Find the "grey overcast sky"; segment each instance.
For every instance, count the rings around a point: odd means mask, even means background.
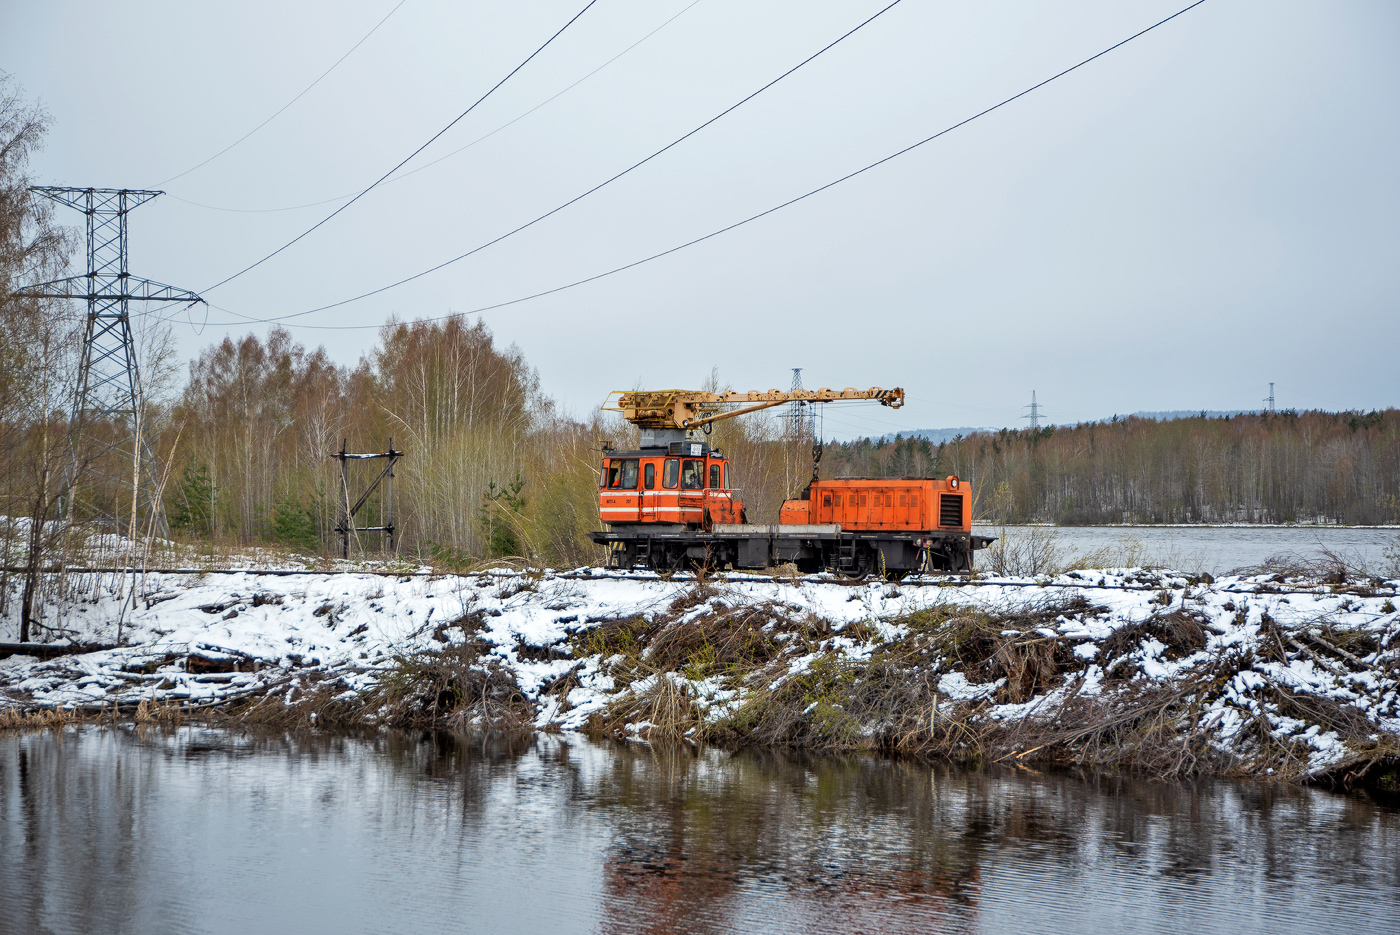
[[[1027,97],[854,180],[708,242],[594,283],[483,314],[502,344],[516,343],[563,406],[581,416],[614,388],[698,386],[713,366],[735,388],[785,387],[797,365],[807,386],[904,386],[906,409],[828,408],[826,431],[838,437],[927,427],[1017,424],[1033,389],[1057,423],[1138,410],[1256,408],[1274,380],[1280,408],[1369,408],[1400,404],[1400,234],[1400,5],[1392,1],[1213,0]],[[292,239],[420,146],[564,24],[587,0],[498,3],[411,0],[205,3],[0,2],[0,65],[53,115],[52,133],[32,169],[43,184],[161,188],[169,193],[130,216],[132,273],[201,291]],[[1186,6],[1189,0],[952,3],[905,0],[845,42],[650,164],[527,231],[409,285],[288,322],[297,340],[354,364],[385,320],[466,312],[610,270],[754,214],[900,149],[1050,76]],[[546,50],[405,168],[437,164],[379,187],[281,255],[206,295],[215,308],[175,324],[181,353],[268,326],[224,323],[289,315],[374,289],[456,256],[575,196],[718,113],[871,15],[889,1],[600,0]],[[392,10],[396,11],[327,77],[249,139],[195,171],[166,182],[238,139],[303,90]],[[591,72],[666,22],[666,26],[566,93],[454,156]]]

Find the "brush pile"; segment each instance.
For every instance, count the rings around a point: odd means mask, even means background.
[[[1142,569],[1078,571],[1054,578],[916,579],[897,584],[741,575],[698,580],[587,569],[567,574],[500,571],[465,576],[326,574],[285,577],[250,575],[150,576],[141,600],[130,601],[131,581],[80,605],[48,607],[47,627],[75,647],[113,641],[118,623],[128,645],[49,658],[15,655],[0,659],[0,726],[32,726],[90,716],[195,717],[301,726],[376,726],[572,730],[651,743],[682,742],[870,751],[971,761],[1131,768],[1164,778],[1217,774],[1338,783],[1396,784],[1400,755],[1400,623],[1393,581],[1273,573],[1211,580]]]

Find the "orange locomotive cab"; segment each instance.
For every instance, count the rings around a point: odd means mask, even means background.
[[[599,518],[613,527],[635,524],[651,528],[710,529],[715,523],[728,524],[741,522],[743,506],[730,489],[729,460],[703,442],[674,442],[666,447],[644,448],[633,451],[607,451],[600,471]]]

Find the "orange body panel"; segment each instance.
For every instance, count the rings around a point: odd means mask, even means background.
[[[779,524],[804,525],[816,522],[811,518],[810,501],[802,500],[790,500],[784,502],[780,509]]]
[[[808,500],[786,500],[780,514],[780,523],[839,524],[844,532],[866,531],[929,532],[937,530],[971,532],[971,489],[954,476],[944,480],[924,479],[837,479],[816,481],[812,484]]]

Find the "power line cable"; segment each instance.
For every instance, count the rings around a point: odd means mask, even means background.
[[[345,300],[294,314],[265,319],[249,320],[255,323],[278,322],[330,309],[379,294],[423,277],[469,257],[533,226],[604,188],[650,162],[734,111],[856,33],[899,4],[903,0],[894,0],[886,6],[839,37],[727,108],[644,158],[584,192],[527,222],[460,255],[393,283]]]
[[[479,314],[542,298],[615,275],[707,241],[784,209],[861,175],[927,144],[986,115],[991,113],[1147,34],[1206,2],[1206,0],[1196,0],[1188,6],[1103,50],[1008,98],[900,150],[816,188],[741,220],[670,248],[612,269],[559,286],[459,313],[420,319],[425,322],[438,321],[461,315]],[[220,325],[282,323],[292,318],[345,305],[383,292],[437,270],[471,254],[469,253],[398,282],[342,301],[290,315],[258,320],[215,305],[219,310],[243,318],[243,322],[225,322]],[[315,330],[358,330],[383,327],[379,325],[313,325],[297,324],[292,326]]]
[[[627,47],[583,76],[538,104],[476,139],[430,162],[392,177],[385,184],[391,184],[425,170],[470,148],[499,133],[539,110],[580,85],[618,60],[649,39],[702,1],[693,0],[689,4]],[[329,204],[351,197],[355,192],[350,192],[313,202],[280,207],[247,209],[205,204],[166,193],[168,197],[189,205],[211,210],[238,213],[270,213],[297,210]]]
[[[215,160],[240,144],[256,133],[303,97],[333,71],[377,31],[408,0],[401,0],[381,20],[352,47],[309,85],[274,113],[235,141],[201,162],[151,187],[158,188],[187,175]],[[185,201],[172,195],[176,200]]]
[[[590,0],[587,4],[547,40],[465,110],[381,177],[323,219],[293,239],[252,264],[202,291],[207,293],[245,274],[298,242],[345,210],[392,175],[458,123],[548,46],[599,0]]]

